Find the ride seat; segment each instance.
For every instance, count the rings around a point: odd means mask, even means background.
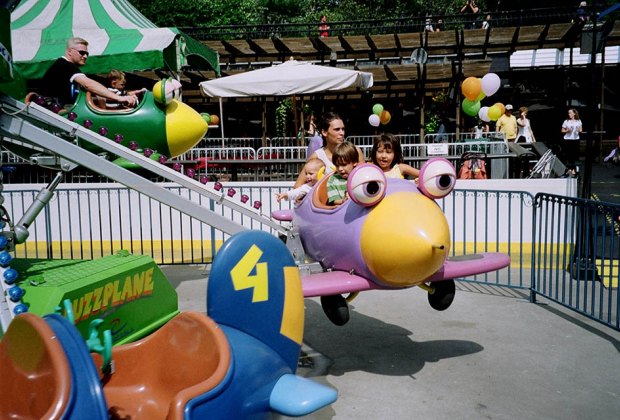
[[[188,401],[211,390],[223,381],[229,369],[231,361],[230,349],[226,337],[218,325],[204,314],[196,312],[183,312],[150,335],[136,342],[114,347],[112,353],[114,372],[102,378],[104,392],[110,412],[113,416],[135,420],[168,419],[183,419],[183,411]],[[98,354],[92,354],[97,367],[101,366],[102,360]]]
[[[318,183],[314,191],[312,198],[312,202],[315,207],[318,208],[331,210],[337,208],[338,206],[328,204],[327,188],[327,181],[333,173],[323,177]]]
[[[68,408],[71,396],[71,370],[61,344],[53,331],[43,319],[33,314],[23,313],[13,319],[0,343],[0,419],[62,419]]]
[[[100,112],[123,113],[128,113],[132,112],[135,108],[128,108],[122,105],[117,107],[109,108],[106,105],[106,99],[93,94],[87,90],[86,95],[86,102],[90,108]]]

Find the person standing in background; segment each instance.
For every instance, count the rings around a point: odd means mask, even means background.
[[[308,140],[308,143],[306,155],[307,158],[311,156],[315,151],[323,147],[323,139],[320,134],[315,124],[315,116],[311,112],[307,119],[307,125],[305,134]]]
[[[479,12],[479,8],[476,5],[474,0],[467,0],[466,4],[461,8],[460,13],[466,16],[465,27],[467,29],[475,29],[475,23]]]
[[[496,131],[505,133],[506,140],[510,142],[514,142],[517,137],[518,127],[516,118],[512,115],[513,107],[510,103],[505,106],[505,111],[503,115],[497,120],[496,125]]]
[[[491,19],[491,15],[489,14],[487,14],[485,19],[482,23],[482,29],[486,29],[485,30],[490,28]]]
[[[326,15],[322,15],[320,21],[319,32],[319,36],[322,37],[328,37],[329,35],[330,28],[328,24],[327,25],[327,20]]]
[[[528,108],[526,107],[519,107],[519,118],[517,119],[518,131],[517,138],[516,142],[523,142],[528,144],[536,142],[535,137],[531,128],[530,120],[527,118]]]
[[[587,8],[587,2],[585,1],[581,1],[576,11],[576,18],[578,23],[584,23],[588,21],[589,19],[586,8]]]
[[[561,131],[564,135],[564,140],[562,144],[566,161],[567,173],[572,176],[576,176],[576,163],[579,157],[580,134],[582,131],[582,123],[580,119],[578,111],[574,108],[568,109],[568,119],[565,120],[562,125]]]

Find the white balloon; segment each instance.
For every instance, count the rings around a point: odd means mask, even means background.
[[[485,106],[483,107],[481,107],[478,113],[479,118],[483,121],[488,122],[490,122],[490,119],[488,115],[488,111],[489,107]]]
[[[377,127],[380,125],[380,118],[379,116],[375,114],[371,114],[368,118],[368,121],[372,126]]]
[[[498,91],[501,83],[499,76],[493,73],[487,73],[482,79],[482,90],[487,97],[491,96]]]

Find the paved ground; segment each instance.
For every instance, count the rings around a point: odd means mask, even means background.
[[[342,327],[333,326],[324,316],[317,299],[306,299],[305,357],[301,360],[308,365],[297,372],[337,388],[340,397],[335,404],[309,417],[313,419],[533,419],[617,419],[620,412],[620,333],[550,303],[530,304],[524,292],[463,283],[458,285],[457,295],[452,306],[444,312],[436,312],[429,307],[425,293],[418,289],[392,292],[382,291],[363,293],[352,303],[351,321]],[[178,292],[181,309],[206,310],[206,275],[203,266],[163,267]],[[599,165],[594,166],[592,190],[603,201],[620,203],[620,166]]]
[[[317,300],[306,299],[305,351],[310,367],[300,368],[299,373],[335,387],[340,394],[337,403],[309,417],[313,419],[442,419],[446,418],[485,419],[616,419],[620,410],[620,333],[562,309],[554,304],[531,304],[523,292],[464,283],[459,285],[454,304],[445,312],[437,312],[429,307],[425,293],[418,289],[362,293],[352,304],[351,322],[342,327],[336,327],[325,318]],[[205,310],[206,281],[204,266],[163,267],[178,292],[181,309]]]

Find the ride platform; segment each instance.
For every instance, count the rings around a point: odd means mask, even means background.
[[[28,307],[28,311],[41,316],[55,312],[57,307],[62,307],[62,311],[67,312],[62,303],[68,299],[71,303],[71,308],[76,325],[83,337],[87,337],[88,327],[93,319],[103,319],[102,330],[111,329],[113,344],[121,344],[134,341],[148,334],[163,325],[178,313],[178,300],[177,293],[151,257],[140,255],[132,255],[125,251],[95,260],[57,260],[15,259],[11,266],[19,272],[18,284],[25,292],[22,300]]]

